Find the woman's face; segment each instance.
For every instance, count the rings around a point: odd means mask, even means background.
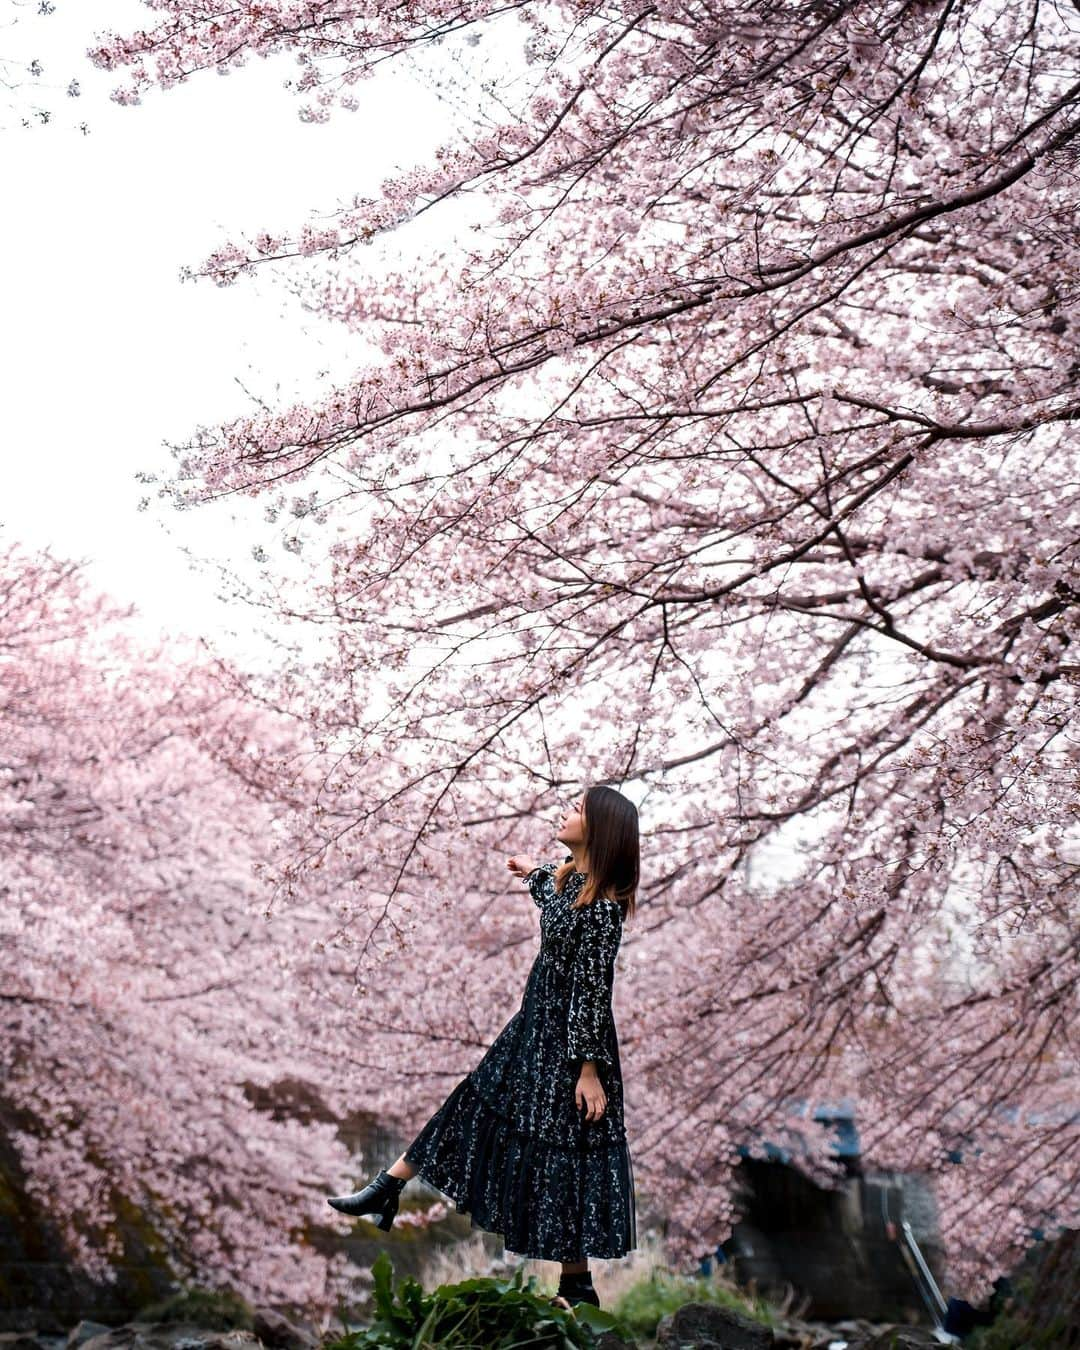
[[[580,844],[584,842],[585,832],[584,805],[584,796],[583,794],[565,803],[566,810],[556,837],[561,842],[568,845]]]

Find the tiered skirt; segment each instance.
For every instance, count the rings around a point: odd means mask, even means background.
[[[598,1138],[590,1144],[548,1142],[515,1127],[509,1116],[484,1097],[470,1075],[461,1080],[405,1151],[404,1156],[424,1181],[454,1201],[458,1211],[470,1217],[470,1226],[502,1236],[506,1251],[525,1257],[570,1262],[589,1257],[617,1259],[636,1247],[636,1212],[632,1164],[625,1135],[615,1143]]]

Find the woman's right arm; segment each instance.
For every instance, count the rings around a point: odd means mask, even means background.
[[[559,864],[552,862],[543,862],[534,867],[525,877],[531,895],[537,907],[541,909],[545,898],[545,890],[548,878],[553,874]]]

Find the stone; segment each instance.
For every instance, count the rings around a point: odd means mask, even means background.
[[[280,1313],[270,1308],[258,1307],[254,1310],[253,1327],[255,1334],[261,1342],[271,1350],[308,1350],[319,1343],[320,1337],[305,1326],[290,1320]]]
[[[924,1350],[928,1347],[939,1347],[942,1343],[930,1328],[915,1326],[892,1326],[866,1339],[854,1339],[848,1342],[849,1350]]]
[[[598,1332],[594,1331],[596,1338],[596,1350],[635,1350],[633,1346],[628,1346],[612,1329],[605,1329]]]
[[[712,1303],[689,1302],[660,1319],[656,1332],[656,1350],[773,1350],[774,1338],[770,1329],[735,1311]]]
[[[31,1330],[0,1333],[0,1350],[50,1350],[50,1343],[47,1337],[40,1336],[37,1331]]]
[[[66,1343],[68,1350],[73,1350],[87,1340],[112,1330],[105,1324],[88,1319],[82,1319],[69,1331]]]
[[[146,1322],[134,1321],[84,1340],[78,1350],[235,1350],[239,1342],[236,1332],[224,1333],[186,1322]],[[243,1343],[253,1347],[259,1344],[252,1332],[240,1330],[239,1336]]]

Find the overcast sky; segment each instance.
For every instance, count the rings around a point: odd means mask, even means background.
[[[264,504],[240,498],[178,514],[166,501],[140,513],[137,503],[157,490],[135,479],[138,470],[170,476],[175,463],[163,441],[187,442],[198,428],[253,411],[250,395],[282,407],[317,388],[319,371],[344,379],[359,360],[355,340],[304,312],[269,272],[222,290],[207,280],[180,282],[181,265],[195,266],[218,244],[264,228],[290,234],[308,218],[329,212],[357,192],[375,192],[388,173],[420,162],[468,121],[412,68],[397,61],[354,88],[361,109],[333,112],[329,124],[302,123],[297,114],[303,100],[281,86],[301,73],[291,53],[249,63],[225,77],[207,71],[168,91],[151,90],[138,107],[121,107],[107,96],[121,79],[93,67],[83,54],[98,33],[150,27],[155,13],[134,0],[59,0],[52,16],[6,0],[19,22],[2,29],[3,61],[9,83],[36,57],[44,73],[11,94],[3,124],[5,209],[0,215],[4,421],[7,437],[0,486],[0,536],[87,560],[87,576],[121,602],[134,601],[149,632],[186,630],[214,636],[234,655],[257,654],[260,617],[214,598],[222,586],[214,569],[192,569],[184,549],[248,566],[252,528],[229,530],[232,512],[260,522]],[[41,104],[51,109],[52,122],[23,129],[18,119]],[[480,90],[465,86],[457,94],[458,107],[480,104]],[[73,76],[83,91],[78,99],[64,93]],[[268,551],[281,533],[266,529]]]

